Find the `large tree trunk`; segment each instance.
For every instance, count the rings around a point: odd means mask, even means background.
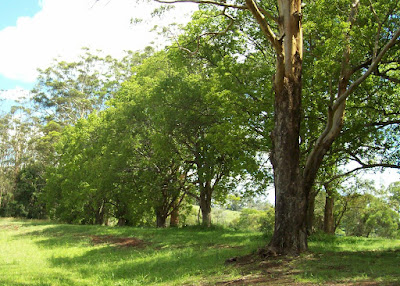
[[[272,161],[274,169],[275,199],[275,225],[274,234],[269,245],[269,250],[273,253],[294,255],[307,250],[307,230],[306,226],[307,202],[307,195],[304,189],[299,164],[299,145],[301,106],[301,76],[300,71],[295,77],[289,78],[285,78],[283,88],[276,86],[275,105],[275,125],[273,135],[273,146]],[[301,60],[298,58],[298,63],[301,68]]]
[[[307,199],[308,195],[305,190],[300,169],[300,149],[299,145],[301,116],[302,70],[302,44],[301,13],[301,0],[296,0],[278,0],[280,17],[280,31],[283,36],[283,45],[275,44],[277,55],[276,73],[274,82],[275,96],[274,109],[275,113],[272,140],[273,146],[271,159],[274,170],[275,200],[275,225],[274,234],[267,250],[273,253],[295,255],[307,249],[307,227],[306,223],[307,211]]]
[[[200,207],[202,215],[202,225],[206,227],[210,227],[211,225],[211,201],[212,191],[211,182],[206,182],[204,186],[203,185],[201,186],[200,197]]]

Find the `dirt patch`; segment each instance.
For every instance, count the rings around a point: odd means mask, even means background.
[[[104,236],[91,236],[90,238],[93,245],[105,244],[116,245],[114,246],[125,247],[136,247],[136,248],[140,247],[144,247],[148,244],[146,242],[137,238],[131,237],[119,237],[108,235]]]
[[[19,226],[17,225],[0,225],[0,229],[11,230],[19,230]]]

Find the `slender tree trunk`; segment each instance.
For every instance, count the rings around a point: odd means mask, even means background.
[[[200,207],[202,215],[202,225],[206,227],[210,227],[211,225],[211,201],[212,191],[211,182],[206,181],[208,182],[204,183],[206,184],[201,186],[200,199]]]
[[[105,211],[104,200],[96,212],[95,217],[95,224],[102,225],[104,222]]]
[[[165,228],[167,225],[167,216],[164,212],[156,211],[156,224],[157,228]]]
[[[170,227],[178,227],[179,225],[179,206],[177,201],[175,201],[173,205],[173,209],[171,213],[170,220]]]
[[[126,219],[121,217],[118,219],[117,225],[122,227],[123,226],[127,225],[126,224]]]
[[[314,231],[314,222],[315,212],[314,214],[315,208],[315,199],[318,192],[313,192],[315,191],[311,192],[308,201],[306,222],[307,226],[307,234],[309,235],[313,233]]]
[[[327,185],[325,185],[326,194],[326,198],[324,212],[324,232],[328,234],[334,234],[335,232],[334,214],[333,210],[334,206],[334,193],[331,187]]]

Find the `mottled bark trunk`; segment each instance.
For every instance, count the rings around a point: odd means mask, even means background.
[[[276,90],[275,103],[275,125],[273,135],[273,148],[272,161],[274,169],[275,199],[275,225],[274,234],[269,245],[269,250],[274,253],[281,254],[297,254],[303,251],[307,250],[307,230],[306,226],[307,204],[307,195],[304,190],[299,164],[299,143],[301,106],[301,84],[300,77],[296,78],[285,78],[284,88],[279,92],[279,89]]]
[[[300,149],[299,145],[301,117],[302,73],[302,49],[301,0],[278,0],[280,18],[279,19],[280,31],[283,36],[281,46],[275,43],[277,55],[276,73],[274,83],[275,94],[274,115],[274,129],[272,135],[273,146],[271,159],[274,170],[275,200],[275,226],[273,236],[269,244],[268,251],[273,253],[295,255],[307,250],[307,201],[308,195],[304,187],[302,175],[300,171]]]
[[[200,207],[202,215],[202,225],[206,227],[210,227],[211,225],[211,201],[212,191],[211,182],[207,182],[201,187],[200,198]]]
[[[325,187],[326,193],[326,198],[324,212],[324,232],[328,234],[334,234],[335,232],[334,211],[333,213],[334,205],[334,193],[333,191],[330,187],[326,185]]]

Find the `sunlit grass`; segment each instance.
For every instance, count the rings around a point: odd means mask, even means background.
[[[345,237],[329,236],[324,235],[311,237],[310,242],[310,247],[312,254],[304,255],[297,267],[302,273],[296,276],[297,281],[301,282],[324,283],[334,281],[338,283],[358,283],[367,281],[377,283],[380,285],[400,285],[400,240],[379,238]]]
[[[196,227],[177,229],[159,229],[143,228],[66,225],[43,221],[28,221],[9,219],[0,219],[0,285],[127,285],[213,285],[222,281],[228,283],[245,276],[262,277],[267,283],[271,278],[277,286],[280,280],[287,282],[322,285],[372,282],[381,285],[400,285],[400,240],[395,240],[375,238],[371,239],[350,237],[342,237],[319,235],[310,238],[310,251],[294,259],[274,258],[263,265],[257,257],[250,264],[240,265],[224,263],[228,258],[250,254],[266,243],[266,239],[259,233],[243,232],[220,228],[215,228],[208,230]],[[140,239],[143,243],[133,247],[124,247],[111,243],[96,243],[92,238],[102,236],[132,238]]]
[[[8,219],[0,219],[0,285],[176,285],[189,284],[193,285],[215,281],[223,277],[227,279],[233,279],[240,276],[239,270],[234,267],[228,267],[224,264],[225,260],[233,256],[247,254],[256,249],[264,242],[259,233],[237,232],[220,229],[205,230],[200,228],[178,229],[159,229],[117,228],[94,226],[80,226],[55,224],[36,221],[19,221]],[[145,244],[139,247],[120,247],[110,244],[102,244],[94,245],[91,240],[92,235],[111,235],[121,237],[133,237],[143,240]]]

